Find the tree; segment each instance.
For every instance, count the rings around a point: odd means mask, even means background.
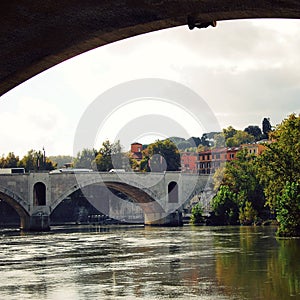
[[[191,218],[190,220],[192,224],[199,224],[204,222],[203,213],[203,209],[201,203],[198,202],[192,209],[191,212]]]
[[[292,114],[287,118],[270,133],[270,137],[273,142],[265,145],[266,149],[259,158],[259,165],[260,169],[259,173],[261,182],[264,186],[264,190],[267,200],[267,202],[276,213],[280,215],[281,206],[278,197],[286,197],[285,202],[288,196],[284,196],[287,188],[286,183],[300,183],[300,116],[298,115]],[[294,230],[292,226],[286,226],[284,231],[286,235],[289,235],[289,228],[294,235]],[[279,228],[281,225],[281,220],[279,217]],[[285,206],[285,209],[289,209],[289,206]]]
[[[281,193],[287,181],[290,182],[298,182],[300,179],[300,162],[299,158],[300,154],[300,116],[297,117],[295,114],[292,114],[279,125],[276,128],[270,135],[273,141],[271,144],[265,144],[266,149],[259,158],[260,172],[260,180],[264,185],[268,203],[272,208],[276,208],[276,196]]]
[[[220,189],[215,197],[213,198],[212,203],[212,208],[213,212],[212,217],[212,221],[214,224],[221,225],[234,225],[238,223],[238,210],[237,197],[235,193],[230,190],[228,186],[222,185]]]
[[[237,130],[235,134],[233,136],[226,139],[226,146],[229,147],[238,147],[243,144],[252,143],[254,142],[255,138],[250,134],[244,131],[238,130]]]
[[[31,149],[33,150],[28,151],[27,155],[24,156],[18,163],[18,167],[22,167],[25,168],[26,172],[33,171],[41,171],[43,170],[50,171],[56,168],[56,163],[52,162],[50,159],[45,157],[43,152],[42,151],[38,151]]]
[[[186,140],[184,138],[180,137],[173,136],[173,137],[168,138],[176,145],[177,145],[182,142],[185,142]],[[146,148],[149,146],[148,144]],[[145,149],[144,147],[143,149]]]
[[[244,129],[244,131],[251,135],[255,138],[255,141],[259,141],[262,137],[262,132],[260,128],[258,127],[260,126],[254,125],[256,126],[252,125],[250,125]]]
[[[277,196],[277,202],[276,211],[277,219],[279,223],[277,234],[280,236],[291,237],[300,236],[300,184],[297,182],[286,182],[281,194]]]
[[[231,125],[227,129],[223,129],[223,132],[214,135],[214,146],[217,148],[221,148],[226,146],[229,147],[238,147],[242,144],[251,143],[253,143],[255,140],[254,136],[250,134],[245,131],[239,130],[234,129]]]
[[[96,164],[98,171],[108,171],[114,168],[115,169],[122,169],[124,165],[124,160],[126,159],[125,155],[121,152],[122,148],[119,141],[116,142],[111,144],[107,139],[106,141],[104,141],[95,159]]]
[[[14,168],[18,166],[19,161],[19,157],[14,154],[13,152],[9,152],[7,156],[6,157],[2,156],[0,159],[0,168]]]
[[[95,169],[95,158],[97,154],[97,151],[94,149],[88,149],[86,148],[79,152],[74,160],[73,164],[74,168],[80,168]]]
[[[163,141],[159,141],[159,140],[154,143],[150,144],[147,149],[148,156],[150,160],[150,169],[153,171],[158,171],[158,172],[166,170],[167,171],[176,171],[180,170],[181,163],[180,162],[180,154],[176,146],[171,140],[167,139]],[[164,161],[166,164],[166,166],[164,166]]]
[[[198,137],[191,137],[186,141],[189,142],[191,145],[191,147],[197,147],[201,144],[202,140]]]
[[[177,146],[178,149],[180,150],[184,150],[188,148],[190,148],[193,146],[187,141],[183,141],[185,142],[180,142]]]
[[[223,133],[226,141],[228,138],[232,138],[237,132],[238,131],[231,126],[230,126],[227,128],[223,129]]]
[[[210,142],[208,136],[208,134],[206,133],[204,133],[201,138],[200,141],[200,145],[207,146],[207,147],[210,146]]]
[[[144,156],[140,162],[139,166],[139,170],[143,172],[149,172],[152,170],[149,167],[149,158],[150,157],[146,156],[145,157]]]
[[[221,148],[225,146],[225,137],[224,133],[218,133],[214,135],[214,147],[217,148]]]
[[[214,184],[217,189],[220,185],[225,186],[235,195],[235,200],[238,207],[239,220],[241,224],[251,224],[256,222],[259,220],[264,220],[269,216],[268,211],[265,207],[265,198],[262,185],[260,183],[258,178],[257,157],[253,155],[249,155],[246,149],[239,151],[236,159],[227,163],[225,169],[218,171],[214,174]]]
[[[264,118],[262,122],[262,129],[264,136],[264,138],[268,138],[269,131],[270,133],[272,129],[272,127],[270,122],[270,118]]]

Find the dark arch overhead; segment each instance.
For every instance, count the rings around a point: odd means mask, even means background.
[[[144,33],[186,24],[188,15],[199,22],[210,22],[216,20],[242,19],[249,18],[300,18],[300,2],[295,0],[270,1],[256,0],[243,0],[237,1],[213,0],[113,0],[109,1],[99,0],[62,0],[58,1],[42,0],[31,1],[23,0],[13,0],[9,1],[1,1],[0,6],[1,15],[0,28],[0,95],[39,73],[65,60],[92,49],[109,43]]]

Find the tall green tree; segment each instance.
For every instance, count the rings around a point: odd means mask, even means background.
[[[208,134],[207,133],[203,133],[203,134],[200,140],[200,145],[207,146],[207,147],[210,146],[210,142],[208,136]]]
[[[191,137],[186,141],[189,142],[192,146],[190,147],[197,147],[201,144],[202,140],[198,137]]]
[[[278,197],[282,197],[282,196],[287,188],[286,186],[287,182],[291,184],[293,183],[298,184],[300,183],[300,119],[300,115],[291,114],[289,117],[282,121],[282,123],[276,127],[274,131],[270,133],[270,138],[274,141],[270,144],[266,144],[266,149],[259,158],[260,173],[260,179],[264,186],[264,190],[267,200],[267,202],[273,210],[280,214],[281,206],[279,206]],[[288,227],[285,231],[288,236]]]
[[[120,142],[121,141],[118,141],[114,143],[109,143],[111,142],[107,140],[103,142],[102,146],[99,150],[95,160],[98,171],[108,171],[112,169],[120,169],[124,168],[124,161],[128,159],[122,152],[122,148]]]
[[[255,141],[259,141],[262,137],[262,132],[259,126],[255,125],[250,125],[244,129],[244,131],[251,135],[255,138]]]
[[[167,139],[163,141],[159,141],[159,140],[154,143],[150,144],[147,149],[148,156],[150,160],[149,164],[152,171],[158,171],[158,172],[166,170],[167,171],[176,171],[180,170],[181,163],[180,160],[180,154],[176,146],[171,140]],[[164,166],[164,161],[166,164],[166,166]]]
[[[269,133],[271,132],[272,128],[270,121],[270,118],[264,118],[262,122],[262,129],[264,137],[264,138],[268,138]]]

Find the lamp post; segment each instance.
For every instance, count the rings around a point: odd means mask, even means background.
[[[43,145],[43,168],[45,171],[46,167],[46,162],[45,149]]]

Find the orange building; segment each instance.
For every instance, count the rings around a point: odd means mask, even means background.
[[[241,148],[247,149],[247,150],[249,154],[253,154],[257,156],[261,154],[266,148],[266,146],[262,144],[259,144],[256,143],[252,144],[243,144],[242,143]]]
[[[193,152],[184,152],[182,153],[181,154],[181,172],[188,173],[197,173],[197,163],[198,157],[197,153]]]
[[[209,174],[213,173],[225,163],[225,162],[230,161],[236,158],[236,154],[241,149],[238,147],[234,147],[232,148],[218,148],[210,150],[204,151],[198,153],[197,168],[198,173],[201,174]]]
[[[142,144],[138,143],[132,143],[131,146],[131,158],[138,160],[138,161],[142,159]]]

